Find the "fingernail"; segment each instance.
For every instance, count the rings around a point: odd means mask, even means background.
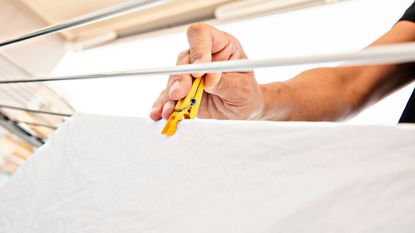
[[[173,92],[176,92],[179,88],[180,90],[181,84],[180,86],[180,82],[181,81],[177,80],[176,81],[175,80],[170,88],[169,92],[169,96],[171,96]]]

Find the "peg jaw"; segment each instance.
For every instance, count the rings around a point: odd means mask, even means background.
[[[174,111],[169,118],[166,124],[161,133],[162,134],[167,136],[171,136],[175,134],[177,127],[178,123],[182,120],[187,119],[194,119],[197,115],[203,95],[204,87],[205,86],[203,77],[194,79],[191,89],[186,97],[178,101],[175,107]]]

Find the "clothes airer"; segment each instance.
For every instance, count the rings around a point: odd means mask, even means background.
[[[174,111],[169,118],[166,124],[161,133],[164,135],[171,136],[176,132],[178,122],[185,119],[194,119],[197,115],[203,95],[204,87],[205,85],[203,77],[199,77],[194,79],[192,86],[189,92],[186,97],[178,101],[175,107]]]

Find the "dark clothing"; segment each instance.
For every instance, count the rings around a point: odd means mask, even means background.
[[[414,90],[405,108],[399,121],[399,123],[415,123],[415,90]]]
[[[413,3],[408,9],[405,13],[404,16],[399,20],[406,20],[410,21],[415,22],[415,3]]]
[[[415,123],[415,90],[414,90],[407,104],[399,121],[399,123]],[[404,16],[399,20],[405,20],[410,21],[415,23],[415,3],[413,3],[410,7],[405,13]]]

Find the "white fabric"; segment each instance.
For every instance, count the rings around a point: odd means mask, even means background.
[[[170,138],[159,135],[164,122],[156,123],[143,119],[81,115],[77,115],[65,123],[55,134],[12,178],[0,191],[0,233],[58,233],[63,232],[114,233],[195,233],[342,232],[415,232],[415,126],[357,126],[333,124],[224,121],[196,120],[181,122],[177,134]]]

